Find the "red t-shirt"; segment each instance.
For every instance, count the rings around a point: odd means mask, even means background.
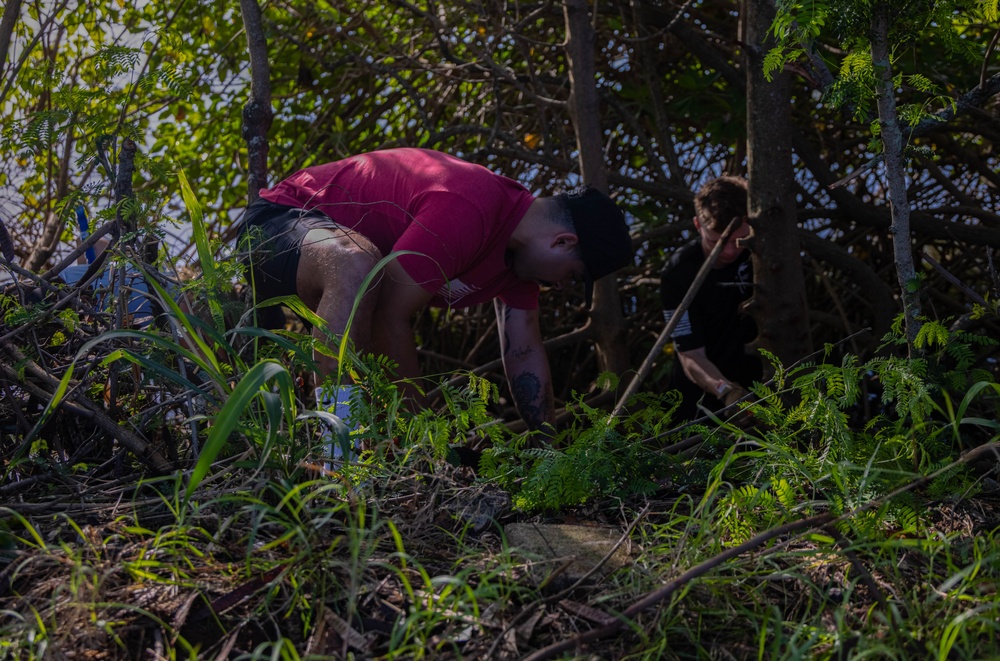
[[[398,257],[405,271],[426,290],[435,294],[430,304],[441,307],[467,307],[499,298],[508,306],[519,309],[536,309],[538,302],[538,285],[518,278],[505,262],[505,252],[512,233],[535,198],[522,185],[485,168],[436,151],[410,148],[399,148],[362,154],[338,161],[303,169],[259,195],[270,202],[299,208],[319,210],[343,226],[354,229],[370,239],[384,256],[396,251],[412,251],[419,254]]]

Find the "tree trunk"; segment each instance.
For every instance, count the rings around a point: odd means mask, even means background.
[[[135,157],[137,150],[137,145],[131,138],[124,138],[119,155],[119,161],[114,184],[114,193],[116,208],[116,218],[119,229],[119,236],[136,231],[136,215],[133,210],[126,206],[126,201],[133,199],[133,180],[135,168]]]
[[[0,74],[4,71],[7,53],[9,48],[14,27],[19,17],[21,0],[8,0],[4,7],[0,21]],[[0,79],[4,78],[0,75]]]
[[[268,171],[267,160],[269,149],[267,137],[273,118],[269,63],[266,39],[263,32],[260,7],[256,0],[239,0],[248,44],[251,79],[250,99],[243,110],[242,134],[247,144],[248,154],[248,204],[258,199],[260,189],[267,189]]]
[[[790,133],[788,128],[791,124],[788,74],[780,71],[769,83],[763,75],[763,58],[770,47],[767,34],[774,17],[775,9],[773,0],[747,0],[745,4],[747,56],[747,154],[749,189],[748,202],[750,223],[753,229],[752,246],[755,284],[754,295],[746,305],[758,325],[758,336],[749,349],[763,348],[775,355],[787,366],[809,354],[812,350],[797,218]]]
[[[903,144],[896,104],[889,41],[889,3],[879,2],[873,7],[871,34],[871,52],[877,87],[877,102],[891,214],[890,232],[893,239],[893,250],[904,313],[905,329],[910,355],[914,353],[914,345],[921,326],[921,312],[918,283],[912,254],[909,204],[907,199],[903,155]]]
[[[25,263],[25,268],[30,271],[39,272],[55,251],[65,225],[65,217],[53,211],[46,214],[45,224],[42,233],[36,241],[28,258]]]
[[[587,0],[565,0],[564,11],[566,26],[566,51],[569,64],[570,92],[569,108],[573,120],[579,154],[580,174],[583,182],[608,193],[608,178],[603,151],[599,104],[596,84],[595,41]],[[599,371],[609,371],[620,375],[630,368],[625,339],[625,329],[619,294],[614,277],[606,277],[595,283],[593,305],[588,323],[593,326],[596,354]]]

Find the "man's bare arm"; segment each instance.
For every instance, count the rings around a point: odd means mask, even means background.
[[[414,315],[428,304],[433,295],[415,282],[397,261],[393,260],[386,266],[379,289],[379,296],[373,316],[372,331],[375,351],[389,357],[398,364],[398,375],[403,378],[413,380],[419,377],[416,343],[411,322]],[[413,386],[406,386],[405,390],[419,405],[423,399]]]
[[[503,362],[509,385],[517,410],[530,429],[535,430],[542,429],[550,433],[554,431],[555,420],[551,374],[540,331],[538,310],[522,310],[510,308],[499,301],[495,301]]]
[[[715,363],[708,358],[704,347],[688,351],[678,352],[678,357],[683,370],[688,379],[699,386],[704,392],[726,402],[726,395],[734,389],[741,394],[745,394],[744,386],[737,384],[726,377]]]

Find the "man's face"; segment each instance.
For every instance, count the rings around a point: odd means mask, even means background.
[[[746,249],[737,245],[737,240],[750,236],[751,230],[746,218],[743,218],[741,223],[733,232],[717,258],[715,264],[715,268],[720,268],[734,262],[742,253]],[[695,225],[701,237],[701,241],[704,253],[707,257],[719,241],[724,230],[724,224],[719,231],[710,229],[700,222],[698,218],[695,218]]]

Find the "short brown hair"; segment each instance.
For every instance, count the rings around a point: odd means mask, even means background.
[[[722,231],[734,217],[744,217],[748,216],[747,203],[747,183],[744,178],[733,176],[723,176],[711,180],[705,183],[696,194],[694,201],[696,214],[701,224],[708,229],[714,231]]]

